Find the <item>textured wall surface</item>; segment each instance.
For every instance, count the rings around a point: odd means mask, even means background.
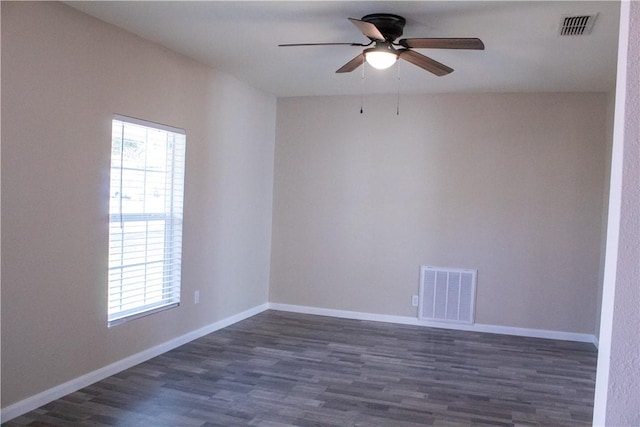
[[[640,342],[639,338],[640,324],[640,73],[640,3],[631,1],[622,3],[619,62],[618,67],[618,84],[616,100],[616,119],[612,159],[611,195],[609,229],[602,307],[600,342],[594,411],[594,425],[623,426],[640,425]]]
[[[609,386],[607,402],[606,425],[640,425],[640,346],[639,332],[640,328],[640,2],[631,2],[630,6],[629,41],[627,57],[627,78],[624,129],[623,170],[619,241],[611,344]]]

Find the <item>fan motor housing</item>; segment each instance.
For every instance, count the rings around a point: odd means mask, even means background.
[[[403,29],[406,22],[405,18],[393,14],[377,13],[375,14],[370,14],[365,16],[360,20],[373,24],[380,31],[387,41],[394,41],[403,34]]]

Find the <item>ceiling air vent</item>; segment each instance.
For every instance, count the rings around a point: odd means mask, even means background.
[[[573,36],[586,35],[590,34],[598,14],[593,15],[587,15],[565,16],[562,19],[560,29],[560,36]]]

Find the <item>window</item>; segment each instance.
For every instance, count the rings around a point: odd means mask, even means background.
[[[113,326],[119,323],[179,305],[180,298],[184,172],[186,136],[183,130],[122,116],[115,116],[112,122],[109,221],[108,298],[108,325]]]

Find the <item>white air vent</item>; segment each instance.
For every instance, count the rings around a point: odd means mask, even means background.
[[[457,269],[421,266],[420,289],[418,316],[419,320],[431,320],[472,324],[474,322],[476,284],[477,270]]]
[[[590,34],[598,14],[594,15],[586,15],[564,16],[562,19],[559,32],[561,36],[571,36],[586,35]]]

